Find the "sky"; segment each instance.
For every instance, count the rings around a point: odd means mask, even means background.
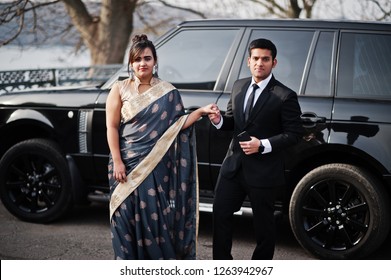
[[[90,62],[89,54],[88,50],[75,55],[72,47],[55,47],[47,48],[42,46],[38,47],[21,48],[14,46],[6,46],[0,48],[0,71],[9,70],[42,68],[71,67],[88,66]],[[364,0],[318,0],[313,12],[313,17],[321,19],[347,19],[358,20],[374,13],[373,7],[363,6]],[[242,0],[217,0],[217,2],[212,1],[196,0],[191,1],[185,0],[166,0],[172,4],[181,3],[188,5],[192,8],[197,9],[201,8],[207,11],[216,11],[215,18],[229,18],[240,17],[255,18],[259,17],[259,5],[253,7],[247,3],[245,6]],[[383,0],[389,11],[391,5],[391,1],[387,0]],[[192,14],[188,19],[200,19]],[[218,13],[224,8],[224,15]],[[278,0],[283,3],[288,0]]]
[[[83,67],[90,65],[89,51],[84,51],[77,55],[75,55],[72,47],[57,47],[43,48],[45,47],[21,49],[18,46],[0,47],[0,71],[27,69],[37,69],[63,67]]]

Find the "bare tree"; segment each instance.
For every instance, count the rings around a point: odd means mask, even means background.
[[[368,0],[369,3],[372,3],[377,11],[377,13],[375,16],[375,20],[380,21],[390,20],[391,18],[391,2],[389,1],[383,2],[385,1],[372,0]]]
[[[238,16],[238,7],[247,9],[242,17],[263,18],[277,17],[282,18],[312,18],[315,5],[325,3],[315,0],[237,0],[205,1],[197,0],[193,1],[169,0],[103,0],[99,2],[95,1],[81,0],[16,0],[0,4],[0,29],[5,25],[11,26],[6,32],[0,32],[0,47],[16,41],[19,35],[26,31],[38,42],[50,41],[54,37],[61,37],[65,41],[71,41],[79,49],[84,47],[89,49],[92,65],[122,63],[131,34],[135,31],[135,17],[142,23],[144,31],[150,34],[159,35],[159,28],[165,27],[165,30],[179,20],[179,16],[172,13],[172,9],[200,18],[215,17],[219,15],[223,17]],[[370,5],[376,9],[376,20],[389,20],[391,8],[390,0],[357,0],[363,5]],[[44,14],[40,10],[50,11]]]
[[[8,44],[16,39],[28,25],[32,32],[42,31],[46,28],[39,25],[40,17],[38,14],[38,10],[45,6],[62,4],[65,8],[66,12],[69,16],[70,22],[57,31],[56,35],[66,36],[74,27],[78,32],[79,37],[78,46],[84,45],[89,49],[92,65],[122,63],[126,49],[128,45],[130,36],[134,28],[134,17],[136,10],[145,9],[152,1],[168,7],[182,10],[194,13],[201,17],[206,17],[200,12],[186,8],[172,5],[163,0],[150,1],[142,0],[104,0],[99,3],[99,9],[88,9],[88,1],[76,0],[61,0],[45,1],[19,0],[3,4],[0,13],[0,25],[9,24],[13,24],[14,28],[0,40],[0,46]],[[153,25],[139,12],[140,19],[149,26],[149,32],[154,32]],[[26,21],[29,13],[33,14],[29,18],[29,26]],[[153,21],[160,26],[162,22]],[[53,36],[52,32],[48,37]],[[43,38],[44,41],[50,38]],[[152,10],[152,14],[157,12]]]
[[[308,0],[225,0],[216,4],[217,10],[221,10],[226,13],[221,16],[237,16],[240,11],[242,16],[252,18],[321,18],[365,20],[380,21],[389,21],[391,17],[390,15],[391,9],[391,1],[387,0],[330,0],[326,1]],[[234,10],[230,15],[225,12]],[[236,7],[233,10],[231,4]],[[241,9],[238,9],[239,5]]]
[[[313,12],[314,17],[319,18],[329,18],[330,16],[335,19],[347,19],[351,20],[372,21],[391,21],[391,2],[388,0],[335,0],[333,1],[318,1],[316,7]]]
[[[266,15],[270,14],[281,18],[299,18],[303,11],[306,18],[312,18],[312,9],[316,2],[316,0],[289,0],[285,1],[271,0],[248,0],[263,7],[267,11],[261,14]]]

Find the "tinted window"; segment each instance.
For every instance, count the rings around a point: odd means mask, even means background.
[[[391,35],[373,34],[366,34],[344,33],[341,39],[341,50],[339,60],[337,95],[343,97],[384,98],[391,99]]]
[[[319,37],[314,54],[306,86],[305,95],[327,96],[331,95],[331,67],[333,44],[333,32],[322,32]]]
[[[213,90],[215,84],[228,52],[236,35],[237,30],[187,30],[178,33],[166,43],[158,48],[158,53],[159,75],[163,80],[167,80],[179,88],[198,89]]]
[[[273,72],[276,78],[284,84],[299,93],[300,86],[304,68],[308,54],[308,52],[314,32],[310,31],[283,31],[277,30],[273,31],[267,30],[254,30],[251,35],[250,41],[260,38],[265,38],[271,40],[276,45],[277,51],[277,65]],[[246,58],[242,59],[244,60],[241,70],[240,75],[241,78],[252,76],[247,66],[247,60],[248,52],[246,52]]]

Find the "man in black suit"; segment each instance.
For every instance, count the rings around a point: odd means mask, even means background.
[[[275,79],[271,71],[277,64],[276,56],[277,52],[275,45],[267,39],[258,39],[250,42],[248,62],[252,77],[238,80],[234,84],[226,113],[222,116],[216,105],[216,113],[209,115],[210,120],[220,130],[234,130],[234,135],[221,168],[219,178],[216,186],[213,210],[213,259],[232,259],[231,250],[232,246],[233,214],[240,209],[246,196],[250,198],[253,214],[253,221],[257,244],[251,259],[273,259],[276,233],[274,219],[274,193],[275,189],[284,185],[284,169],[283,150],[288,147],[297,143],[302,134],[301,112],[296,93]],[[250,138],[239,141],[238,136],[237,135],[246,130]]]

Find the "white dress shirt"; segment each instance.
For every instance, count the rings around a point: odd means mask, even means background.
[[[262,92],[265,88],[269,82],[272,76],[272,74],[270,74],[267,78],[258,83],[257,84],[259,88],[257,89],[255,93],[253,107],[257,101]],[[267,139],[262,139],[260,140],[264,148],[264,152],[263,150],[262,154],[268,153],[272,151],[272,148],[269,140]],[[256,83],[252,77],[252,81],[249,86],[246,93],[245,97],[245,101],[243,105],[243,113],[245,110],[245,108],[249,97],[253,89],[252,85]],[[219,124],[214,125],[216,124],[212,124],[218,129],[222,128],[223,123],[223,119],[221,116]]]

